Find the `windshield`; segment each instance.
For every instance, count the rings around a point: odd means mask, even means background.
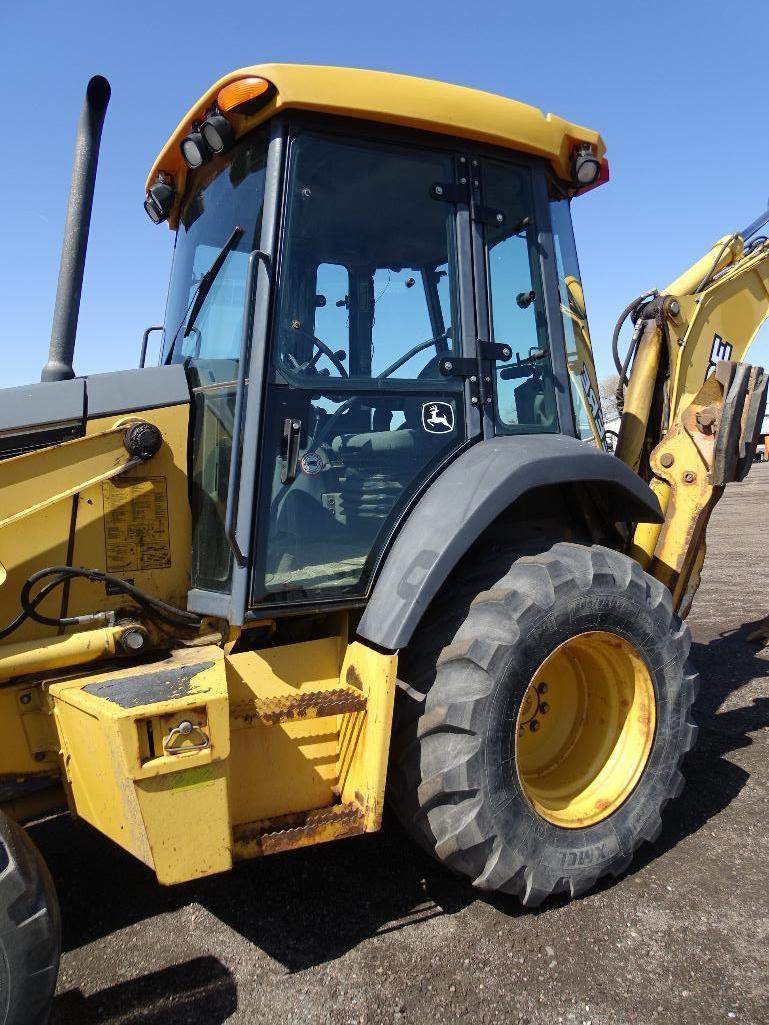
[[[184,362],[193,394],[191,495],[193,523],[192,587],[219,591],[228,589],[231,572],[231,556],[224,530],[234,414],[249,255],[260,244],[267,144],[266,133],[259,131],[242,139],[225,158],[212,161],[198,177],[197,188],[183,206],[178,229],[166,315],[163,362]],[[192,328],[185,338],[185,325]]]
[[[258,248],[261,228],[267,138],[261,131],[244,138],[223,160],[213,161],[204,171],[198,188],[184,204],[178,228],[165,321],[163,360],[167,362],[194,362],[202,360],[233,360],[239,356],[249,253]],[[227,255],[198,313],[191,331],[184,337],[184,330],[198,287],[238,225],[244,228],[243,235]]]

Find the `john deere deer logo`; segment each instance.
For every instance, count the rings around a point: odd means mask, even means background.
[[[432,433],[450,433],[454,428],[454,410],[450,403],[437,401],[424,404],[422,408],[422,425],[425,431]]]

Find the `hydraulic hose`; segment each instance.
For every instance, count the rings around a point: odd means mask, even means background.
[[[140,589],[126,581],[96,569],[87,570],[68,566],[53,566],[38,571],[30,576],[24,584],[20,594],[21,612],[7,627],[0,629],[0,641],[11,635],[27,620],[31,619],[44,625],[58,627],[77,625],[110,615],[106,613],[94,613],[86,615],[63,617],[49,617],[37,611],[39,605],[50,593],[73,578],[82,578],[94,583],[105,583],[118,592],[130,597],[146,610],[169,625],[177,627],[196,628],[200,626],[200,617],[193,613],[178,608]],[[35,585],[48,577],[54,578],[46,583],[32,596],[32,590]]]
[[[191,627],[198,627],[201,622],[200,617],[193,613],[179,609],[160,599],[145,592],[126,581],[97,569],[83,569],[66,566],[54,566],[39,571],[31,575],[22,587],[20,598],[23,611],[31,618],[43,624],[57,627],[62,626],[75,625],[83,621],[83,617],[50,617],[40,614],[36,610],[40,595],[31,598],[31,591],[35,584],[49,576],[56,576],[55,580],[50,583],[50,588],[62,585],[68,578],[81,578],[93,583],[106,583],[115,590],[132,598],[139,604],[154,613],[157,617],[174,626]]]
[[[631,361],[627,357],[622,361],[619,355],[619,335],[627,317],[633,315],[634,324],[637,319],[637,313],[642,304],[659,294],[656,288],[633,300],[621,313],[615,326],[612,338],[612,354],[617,372],[620,376],[620,387],[627,383],[627,370]],[[631,342],[631,352],[633,347]]]

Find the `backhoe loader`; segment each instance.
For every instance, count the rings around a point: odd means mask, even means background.
[[[138,370],[75,377],[73,354],[100,135],[111,89],[103,77],[90,80],[80,120],[49,357],[40,383],[0,391],[0,951],[0,1022],[43,1023],[50,1010],[59,956],[59,918],[53,885],[24,825],[65,808],[148,865],[166,885],[228,870],[235,861],[378,830],[386,797],[412,839],[481,890],[508,892],[533,907],[552,894],[583,895],[601,876],[622,874],[640,843],[655,840],[663,807],[682,790],[681,760],[696,739],[691,710],[697,687],[685,617],[698,583],[709,515],[727,484],[746,475],[767,399],[764,372],[740,362],[769,309],[769,242],[758,233],[769,216],[721,240],[674,283],[627,306],[634,331],[627,356],[615,345],[624,414],[615,455],[607,452],[569,204],[609,178],[601,135],[515,101],[448,84],[371,71],[271,64],[234,71],[212,86],[185,115],[148,173],[144,209],[176,237],[158,366],[146,367],[147,331]]]

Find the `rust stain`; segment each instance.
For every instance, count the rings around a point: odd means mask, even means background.
[[[364,689],[363,681],[357,668],[354,664],[348,666],[346,673],[346,683],[360,690]]]
[[[236,857],[262,856],[361,834],[365,831],[363,810],[355,802],[342,805],[276,817],[236,827],[234,831],[234,853]]]
[[[251,723],[255,720],[266,726],[276,725],[280,723],[318,718],[363,710],[366,706],[366,699],[359,692],[347,688],[327,691],[304,692],[297,695],[279,696],[263,698],[257,697],[250,701],[233,704],[230,709],[231,718]]]

